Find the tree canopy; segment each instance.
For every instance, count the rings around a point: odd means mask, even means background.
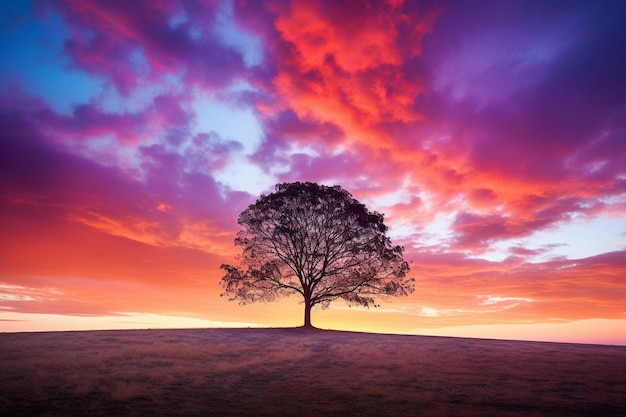
[[[277,184],[274,193],[263,195],[239,215],[238,223],[241,227],[234,244],[241,247],[240,266],[220,265],[226,272],[221,281],[225,294],[243,304],[261,301],[270,301],[296,293],[303,297],[305,308],[304,327],[311,327],[311,308],[318,304],[325,308],[335,299],[344,299],[349,305],[377,306],[375,299],[409,294],[414,291],[413,279],[406,276],[410,265],[403,259],[403,247],[393,245],[387,236],[382,214],[370,211],[341,187],[296,182]]]

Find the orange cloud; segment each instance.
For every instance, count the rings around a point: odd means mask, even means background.
[[[620,278],[626,270],[626,254],[622,251],[576,260],[557,260],[539,263],[526,263],[520,258],[511,258],[502,262],[493,262],[468,258],[460,253],[412,255],[412,271],[418,278],[415,293],[407,300],[398,300],[394,305],[401,304],[408,314],[419,318],[420,325],[440,327],[446,326],[526,322],[531,323],[545,323],[559,321],[572,321],[593,318],[624,319],[623,301],[626,296],[626,286]]]
[[[211,315],[226,316],[227,302],[219,297],[220,263],[233,261],[224,254],[232,253],[232,236],[212,253],[180,246],[159,246],[117,235],[63,217],[46,207],[3,205],[0,211],[8,238],[0,238],[0,262],[3,266],[0,278],[0,295],[0,307],[5,311],[28,313],[42,313],[76,315],[105,315],[129,312],[139,312],[163,314]]]
[[[289,44],[273,82],[278,94],[302,119],[310,118],[320,122],[329,122],[343,128],[349,142],[365,143],[370,146],[388,148],[393,146],[388,136],[376,127],[382,123],[402,122],[407,123],[419,120],[422,116],[414,109],[413,102],[423,91],[423,87],[412,80],[407,80],[403,68],[404,60],[419,53],[419,45],[437,17],[438,11],[416,16],[408,16],[383,3],[374,3],[364,7],[360,4],[348,5],[333,3],[297,1],[279,9],[275,24],[282,41]],[[398,39],[402,34],[398,28],[408,26],[413,40],[409,52]]]

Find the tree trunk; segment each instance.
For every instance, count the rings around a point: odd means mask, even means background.
[[[313,328],[313,327],[311,323],[311,298],[309,294],[305,294],[305,298],[304,302],[305,306],[304,315],[304,328]]]

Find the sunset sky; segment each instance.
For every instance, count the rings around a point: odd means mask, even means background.
[[[312,313],[313,324],[325,328],[395,333],[626,344],[626,2],[620,1],[224,1],[15,1],[3,2],[0,20],[0,331],[227,326],[301,326],[303,307],[295,296],[276,303],[241,306],[220,296],[221,263],[235,263],[238,250],[233,244],[239,213],[279,182],[305,181],[341,186],[370,208],[383,213],[393,242],[404,246],[417,287],[413,296],[382,302],[379,309],[348,308],[341,300]]]

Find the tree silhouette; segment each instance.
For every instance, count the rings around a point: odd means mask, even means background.
[[[243,248],[240,257],[241,267],[221,264],[226,273],[220,281],[225,293],[242,304],[261,301],[271,301],[297,292],[304,298],[304,327],[311,327],[311,308],[319,303],[325,309],[333,300],[342,299],[351,305],[376,306],[374,297],[398,296],[407,295],[414,291],[413,278],[405,278],[410,266],[402,257],[403,247],[393,245],[387,236],[382,214],[370,211],[339,186],[330,187],[316,184],[295,182],[276,185],[275,192],[261,197],[240,214],[238,222],[243,228],[235,238],[235,245]]]

